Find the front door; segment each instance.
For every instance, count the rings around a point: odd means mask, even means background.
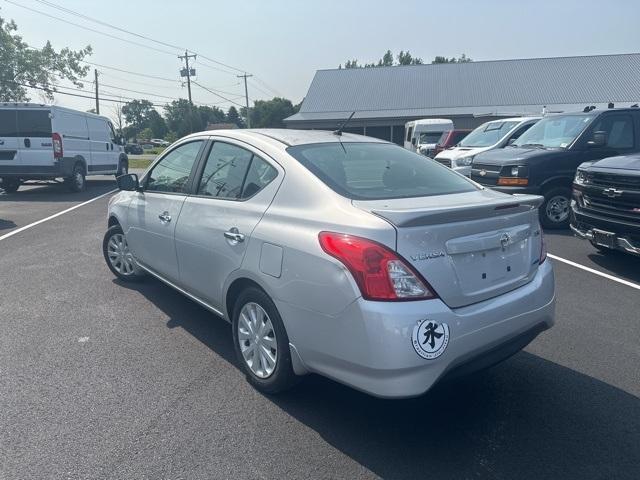
[[[194,195],[188,197],[184,203],[175,232],[176,248],[180,270],[180,283],[189,291],[220,310],[223,304],[223,287],[230,274],[241,266],[254,229],[272,201],[282,178],[281,167],[258,156],[257,152],[226,141],[215,141],[194,183]]]
[[[190,180],[196,161],[205,142],[200,139],[180,144],[164,155],[142,181],[143,191],[136,194],[129,206],[128,225],[126,236],[130,249],[138,262],[169,280],[178,281],[178,269],[174,239],[175,228],[190,185]]]

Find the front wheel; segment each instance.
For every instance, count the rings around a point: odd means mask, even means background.
[[[130,250],[125,236],[120,225],[114,225],[108,229],[103,238],[103,254],[106,262],[109,268],[119,279],[130,282],[134,281],[138,281],[144,278],[144,273],[138,266]]]
[[[264,393],[273,394],[287,390],[297,383],[298,379],[293,370],[288,337],[284,325],[273,301],[261,289],[250,287],[242,292],[235,303],[233,315],[233,337],[237,359],[249,382],[258,390]]]
[[[571,189],[564,187],[557,187],[549,190],[544,195],[545,199],[540,208],[540,220],[544,228],[557,229],[568,228],[570,217]]]
[[[0,188],[1,188],[7,193],[15,193],[19,188],[21,184],[20,180],[16,178],[3,178],[1,183],[0,184]]]

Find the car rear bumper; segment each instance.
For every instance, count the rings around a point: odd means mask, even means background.
[[[276,301],[290,338],[306,369],[326,376],[375,396],[390,398],[412,397],[423,394],[443,377],[486,367],[509,356],[522,348],[542,331],[553,326],[555,305],[553,267],[548,260],[541,265],[534,279],[525,286],[486,301],[452,310],[439,299],[413,302],[375,302],[358,299],[337,316],[328,316]],[[428,360],[419,355],[413,347],[414,328],[424,319],[442,324],[447,323],[449,330],[449,343],[439,357]]]
[[[77,159],[72,157],[67,157],[58,160],[48,165],[2,165],[0,162],[0,177],[9,177],[25,179],[46,179],[70,176]]]

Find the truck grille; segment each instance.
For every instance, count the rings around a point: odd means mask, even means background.
[[[472,163],[471,178],[475,181],[483,185],[497,185],[497,181],[499,176],[500,171],[502,167],[499,165],[494,165],[480,164]]]
[[[624,175],[596,172],[592,172],[588,174],[588,179],[592,185],[607,187],[611,187],[630,190],[640,190],[640,175],[636,176]]]
[[[451,168],[452,163],[451,159],[441,158],[436,158],[435,160],[443,165],[447,166],[447,167]]]

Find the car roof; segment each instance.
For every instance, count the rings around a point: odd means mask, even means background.
[[[539,120],[543,117],[541,116],[528,116],[524,117],[514,117],[504,118],[493,120],[485,123],[503,122],[510,121],[515,121],[522,122],[534,120]]]
[[[391,143],[387,141],[365,136],[343,132],[340,136],[331,131],[321,130],[270,129],[230,129],[228,130],[216,130],[199,132],[191,135],[196,136],[220,136],[232,138],[245,141],[251,138],[258,140],[270,140],[286,146],[302,145],[306,144],[344,142],[375,143]]]

